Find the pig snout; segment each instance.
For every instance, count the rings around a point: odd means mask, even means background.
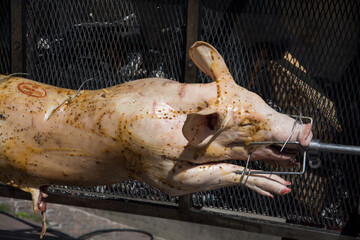
[[[285,135],[282,136],[282,141],[286,140],[291,136],[290,138],[289,141],[298,142],[304,147],[308,147],[312,139],[313,134],[312,133],[311,128],[312,130],[312,125],[310,124],[302,124],[298,122],[297,121],[296,127],[292,134],[292,136],[291,133],[292,129],[293,131],[293,124],[295,120],[294,121],[293,119],[291,124],[287,124],[287,129],[290,129],[286,131],[284,131]],[[295,146],[291,146],[290,143],[288,147],[287,145],[286,148],[298,148]],[[288,127],[291,126],[290,128]]]
[[[269,119],[271,136],[271,140],[277,142],[284,142],[284,143],[288,140],[291,142],[299,142],[304,148],[308,147],[311,141],[313,136],[312,131],[312,124],[304,122],[304,119],[302,124],[299,119],[293,118],[285,114],[279,113],[274,110],[269,108],[268,112],[265,116]],[[287,144],[286,147],[288,149],[295,149],[299,147],[292,144]]]
[[[303,147],[308,147],[312,139],[313,135],[313,134],[311,130],[312,126],[311,124],[304,124],[299,131],[300,131],[299,135],[298,140]]]

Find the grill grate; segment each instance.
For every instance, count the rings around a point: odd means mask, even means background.
[[[224,58],[238,84],[257,93],[276,109],[285,113],[298,113],[293,107],[300,109],[303,114],[314,118],[314,137],[324,142],[354,145],[359,145],[360,100],[358,94],[360,87],[360,10],[360,2],[355,0],[324,0],[308,1],[284,0],[270,1],[200,0],[199,40],[207,41],[217,48]],[[62,87],[77,89],[85,79],[94,78],[84,86],[89,89],[97,89],[145,77],[164,77],[184,82],[186,31],[187,0],[181,0],[122,1],[112,0],[103,1],[91,0],[37,1],[26,0],[26,69],[31,79]],[[344,228],[352,212],[357,208],[360,196],[359,177],[359,157],[328,153],[310,157],[322,160],[319,168],[308,168],[304,176],[286,176],[287,181],[292,182],[292,194],[267,198],[241,187],[226,188],[190,195],[194,207],[205,207],[277,217],[292,222],[334,229]],[[99,198],[130,198],[177,204],[180,199],[171,197],[143,183],[133,180],[109,186],[102,186],[84,189],[75,187],[53,186],[51,191],[62,194],[83,195]],[[0,73],[10,73],[10,0],[0,1]],[[250,168],[264,169],[265,165],[259,162],[252,162]],[[210,82],[209,78],[198,72],[198,82]]]
[[[1,74],[8,73],[11,71],[10,67],[11,56],[10,58],[11,52],[11,40],[10,35],[11,37],[10,20],[10,0],[2,0],[4,1],[0,1],[0,35],[1,33],[0,42],[0,72]]]
[[[62,87],[77,89],[85,79],[94,78],[85,84],[85,88],[92,89],[104,88],[128,81],[148,77],[164,77],[183,82],[183,64],[185,57],[186,6],[184,1],[94,1],[69,1],[27,1],[27,70],[30,74],[31,79]],[[147,185],[137,181],[128,181],[112,186],[102,186],[81,190],[81,194],[98,196],[105,195],[112,198],[121,197],[127,197],[175,203],[178,198],[173,198]],[[64,187],[56,186],[52,191],[64,190],[62,191],[80,192],[77,187]]]
[[[100,1],[28,1],[27,8],[27,41],[29,48],[27,52],[27,68],[31,78],[58,86],[77,89],[85,79],[94,78],[87,87],[91,89],[106,87],[131,80],[149,77],[164,77],[180,81],[183,77],[182,64],[185,54],[184,38],[186,6],[180,1]]]

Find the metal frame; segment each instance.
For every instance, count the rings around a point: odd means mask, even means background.
[[[229,211],[217,210],[209,208],[197,209],[192,208],[186,209],[180,206],[153,203],[146,201],[138,201],[125,199],[109,200],[79,197],[74,197],[62,195],[56,195],[50,193],[47,202],[60,204],[98,209],[125,213],[170,219],[228,228],[256,233],[265,234],[297,239],[326,239],[330,240],[334,239],[353,239],[352,236],[343,235],[339,232],[331,230],[327,230],[311,227],[288,223],[285,223],[273,220],[266,220],[259,218],[245,216]],[[18,189],[2,185],[0,185],[0,196],[29,200],[31,200],[31,195]]]
[[[22,0],[13,0],[10,2],[11,14],[11,70],[14,74],[14,72],[23,72],[25,69],[25,33],[25,6],[26,1]]]
[[[185,73],[184,78],[184,82],[189,83],[195,83],[196,81],[196,68],[190,57],[188,49],[190,48],[193,43],[197,40],[199,28],[198,29],[199,19],[199,0],[188,0],[187,7],[187,25],[186,46]]]
[[[196,68],[190,57],[188,49],[190,48],[193,43],[197,40],[198,36],[199,12],[199,0],[187,0],[187,18],[186,41],[186,51],[185,66],[184,83],[196,83]],[[180,196],[179,199],[179,207],[182,209],[191,209],[191,196],[189,193],[188,195]]]
[[[343,235],[337,231],[327,230],[311,227],[276,221],[276,217],[271,220],[265,220],[252,215],[249,217],[236,212],[205,208],[199,209],[192,208],[191,199],[191,195],[186,195],[179,198],[179,205],[175,205],[164,203],[154,203],[146,201],[127,199],[108,200],[92,198],[74,197],[63,195],[56,195],[50,193],[47,201],[52,203],[101,209],[105,210],[164,218],[197,223],[240,230],[257,233],[266,234],[299,239],[353,239],[353,237]],[[24,72],[25,70],[25,14],[26,0],[11,0],[11,72]],[[186,46],[187,50],[198,37],[199,11],[199,0],[188,0],[187,35]],[[0,185],[0,196],[22,199],[31,200],[30,194],[8,186]],[[191,61],[188,53],[186,50],[185,69],[185,83],[196,82],[196,69],[194,65]]]

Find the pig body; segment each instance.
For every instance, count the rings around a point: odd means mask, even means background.
[[[229,184],[221,178],[227,174],[216,174],[212,183],[205,179],[212,171],[221,166],[233,176],[232,183],[238,184],[240,176],[230,172],[242,169],[238,166],[221,163],[217,167],[216,162],[232,159],[246,160],[248,153],[242,148],[236,151],[215,141],[206,146],[191,145],[183,132],[184,125],[190,114],[195,114],[204,109],[217,100],[216,83],[204,84],[183,84],[164,79],[143,79],[105,89],[93,91],[81,91],[79,95],[69,102],[62,105],[46,120],[45,115],[67,95],[75,95],[75,90],[61,89],[22,78],[13,77],[1,85],[1,118],[0,122],[1,138],[0,181],[24,188],[28,187],[37,189],[43,186],[54,184],[85,186],[103,185],[130,179],[138,179],[157,187],[172,195],[179,195],[200,190],[208,190]],[[188,138],[197,131],[203,131],[204,138],[213,133],[220,118],[212,112],[193,120]],[[43,97],[30,96],[20,91],[18,86],[24,84],[43,90],[47,95]],[[190,178],[185,175],[187,171],[195,171]],[[197,168],[205,173],[197,177]],[[251,141],[250,136],[246,136],[245,141]],[[205,129],[198,130],[202,124]],[[179,175],[183,174],[182,179],[178,179]],[[202,183],[198,184],[199,179]]]
[[[246,160],[250,154],[252,160],[274,160],[285,166],[294,166],[295,155],[282,153],[268,146],[247,146],[246,143],[257,141],[284,141],[290,136],[294,120],[273,110],[258,96],[237,85],[233,80],[220,54],[211,46],[203,42],[198,42],[190,49],[190,55],[197,66],[215,81],[208,84],[183,84],[169,80],[156,78],[138,80],[100,90],[83,90],[75,97],[54,109],[68,94],[74,96],[76,91],[59,88],[18,77],[4,78],[0,84],[0,181],[33,193],[34,211],[38,209],[41,196],[39,188],[53,184],[87,186],[111,184],[128,179],[137,179],[156,187],[171,195],[179,195],[243,183],[248,187],[264,195],[271,196],[271,191],[281,195],[290,192],[289,183],[278,176],[250,175],[246,180],[234,171],[242,171],[243,167],[222,162],[231,159]],[[310,126],[303,126],[301,130],[297,128],[291,141],[297,139],[305,146],[311,141]],[[234,142],[244,142],[244,146],[230,146]]]

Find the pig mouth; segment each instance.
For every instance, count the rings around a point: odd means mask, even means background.
[[[300,148],[297,149],[293,148],[288,148],[286,147],[282,149],[282,146],[280,146],[274,145],[276,146],[271,146],[269,147],[270,149],[276,157],[271,161],[267,161],[273,166],[275,166],[279,165],[287,169],[290,168],[295,167],[299,165],[299,161],[297,161],[297,158],[300,152]]]
[[[286,146],[283,148],[282,146],[278,145],[270,145],[269,147],[272,151],[276,152],[281,155],[281,154],[292,155],[296,155],[299,151],[300,149],[298,147]]]
[[[305,124],[300,131],[296,137],[296,138],[289,137],[283,144],[271,144],[265,147],[268,150],[265,150],[264,159],[270,159],[274,160],[282,166],[286,168],[297,166],[298,162],[296,160],[300,153],[304,148],[308,147],[312,139],[313,135],[311,129],[313,124]]]
[[[289,148],[287,145],[281,152],[282,146],[278,145],[269,145],[267,146],[263,146],[258,148],[254,151],[248,154],[252,155],[251,156],[251,160],[257,160],[264,161],[268,163],[272,166],[275,167],[279,165],[282,167],[287,168],[291,168],[297,166],[298,166],[297,156],[298,156],[300,149],[301,148],[293,148],[295,147],[289,145]]]

